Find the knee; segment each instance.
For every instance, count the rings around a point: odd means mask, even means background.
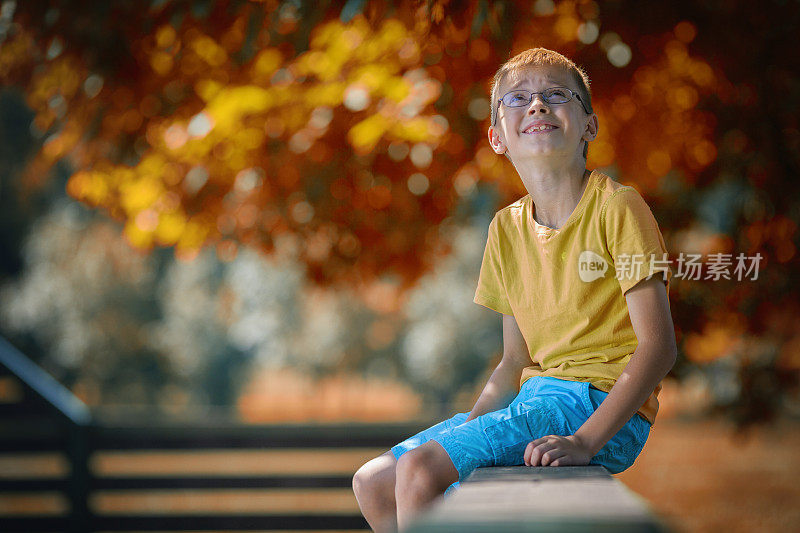
[[[438,488],[438,483],[433,474],[434,470],[433,459],[430,454],[426,453],[424,449],[416,448],[407,452],[398,460],[396,472],[398,490],[401,486],[403,491],[414,490],[429,490]]]
[[[393,495],[394,489],[391,472],[387,470],[393,467],[386,464],[386,461],[381,461],[381,456],[368,462],[361,466],[355,473],[352,480],[352,488],[358,500],[370,499],[374,497],[381,496],[388,490]],[[390,481],[392,486],[390,487],[385,487]]]
[[[352,487],[356,497],[360,499],[365,495],[370,493],[370,485],[371,485],[373,476],[371,476],[370,470],[367,464],[361,466],[355,473],[352,480]]]

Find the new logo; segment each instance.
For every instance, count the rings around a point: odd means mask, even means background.
[[[593,251],[585,250],[580,255],[578,261],[578,266],[580,279],[585,282],[590,282],[605,276],[609,266],[604,258]]]

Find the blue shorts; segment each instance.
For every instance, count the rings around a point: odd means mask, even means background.
[[[458,472],[460,482],[478,467],[524,465],[524,450],[530,441],[550,434],[567,436],[574,434],[602,402],[608,394],[585,382],[571,381],[552,377],[536,376],[525,381],[519,393],[506,408],[485,414],[467,422],[468,413],[460,413],[419,433],[392,447],[391,452],[398,459],[406,452],[430,440],[438,442],[448,454]],[[649,435],[651,424],[639,414],[635,414],[604,446],[591,460],[589,464],[605,466],[611,473],[619,473],[630,467],[641,451]],[[458,486],[457,482],[448,488],[448,492]]]

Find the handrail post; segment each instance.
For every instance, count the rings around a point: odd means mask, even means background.
[[[60,416],[66,427],[66,452],[71,467],[67,496],[71,506],[69,522],[69,532],[83,532],[91,531],[91,515],[88,504],[90,485],[89,458],[90,448],[89,437],[92,420],[91,413],[87,406],[70,391],[4,339],[0,336],[0,365],[4,366],[32,392],[54,409]]]
[[[70,504],[69,532],[82,533],[94,530],[90,528],[91,514],[88,503],[90,488],[89,455],[89,426],[69,421],[67,429],[67,452],[71,469],[69,479],[68,497]]]

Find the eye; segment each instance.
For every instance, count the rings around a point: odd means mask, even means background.
[[[569,94],[566,89],[560,88],[552,88],[547,90],[547,97],[568,98]]]
[[[530,99],[528,94],[522,91],[513,91],[515,92],[508,93],[504,99],[507,105],[511,105],[512,106],[527,103]]]

